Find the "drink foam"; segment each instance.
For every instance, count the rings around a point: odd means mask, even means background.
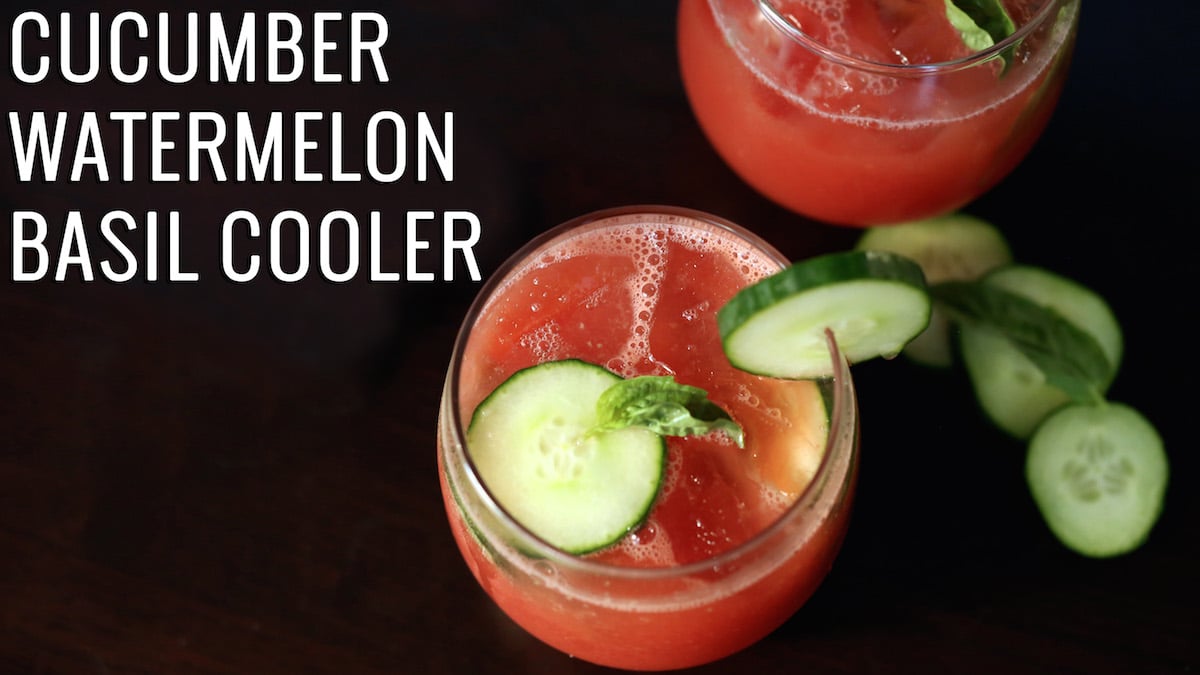
[[[493,297],[500,297],[514,282],[539,269],[596,251],[627,256],[635,262],[635,272],[621,284],[620,292],[627,295],[633,308],[631,325],[625,343],[605,366],[624,377],[646,374],[672,374],[669,367],[655,359],[648,340],[673,245],[739,262],[737,267],[747,285],[779,270],[783,261],[771,258],[766,252],[754,250],[720,229],[688,217],[662,214],[632,214],[610,218],[603,226],[556,243],[539,255],[537,262],[517,272]],[[569,575],[560,574],[547,561],[531,559],[501,541],[492,541],[508,563],[517,566],[537,582],[569,596],[614,609],[645,612],[676,611],[736,593],[773,569],[777,562],[758,567],[734,583],[727,583],[699,592],[691,592],[664,605],[648,605],[644,599],[589,593],[570,583]],[[669,533],[652,516],[635,531],[618,543],[613,550],[637,566],[660,569],[679,566]],[[565,354],[557,323],[550,321],[520,337],[520,342],[540,359],[562,358]],[[760,482],[760,500],[771,513],[780,514],[793,504],[797,497]],[[669,453],[662,488],[663,497],[678,489],[687,474],[678,453]],[[783,413],[756,400],[753,406],[786,425]],[[685,309],[696,314],[712,311],[710,306]],[[805,545],[802,537],[782,557]],[[740,396],[749,401],[754,395],[746,389]],[[815,454],[819,464],[822,447]],[[591,297],[597,301],[601,299],[598,292]]]

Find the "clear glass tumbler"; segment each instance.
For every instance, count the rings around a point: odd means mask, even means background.
[[[858,464],[858,410],[851,375],[831,336],[828,342],[834,377],[817,381],[791,382],[754,377],[731,368],[720,349],[714,312],[740,288],[789,264],[784,256],[749,231],[707,213],[653,205],[609,210],[574,219],[531,240],[488,279],[467,313],[453,349],[441,401],[437,438],[440,482],[451,529],[469,569],[492,600],[523,629],[562,652],[600,665],[637,670],[675,669],[714,661],[756,643],[798,610],[823,580],[839,549],[848,523]],[[746,447],[721,450],[720,471],[688,464],[708,456],[704,440],[667,441],[675,487],[664,490],[647,523],[628,534],[617,550],[578,556],[559,551],[527,530],[496,500],[472,461],[466,430],[475,406],[513,371],[540,361],[580,357],[627,375],[672,373],[681,382],[703,387],[745,428]],[[691,525],[730,517],[730,511],[754,512],[756,499],[772,502],[774,510],[757,528],[736,532],[739,521],[697,532]],[[724,484],[753,486],[739,493],[742,503],[730,510],[716,504]],[[712,543],[720,532],[727,537],[710,552],[694,542]]]
[[[886,225],[953,212],[987,191],[1019,165],[1044,130],[1063,88],[1076,37],[1080,0],[1002,0],[1017,29],[1008,38],[973,52],[947,20],[944,0],[681,0],[678,11],[678,50],[683,81],[695,116],[718,153],[737,174],[769,199],[817,221],[850,226]]]

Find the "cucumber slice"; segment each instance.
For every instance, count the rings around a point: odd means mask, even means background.
[[[603,368],[580,360],[571,359],[540,364],[515,372],[476,408],[467,431],[467,447],[481,479],[495,499],[512,517],[546,542],[569,553],[582,554],[613,544],[645,519],[659,491],[665,471],[666,447],[664,438],[644,427],[628,427],[607,431],[595,431],[600,422],[597,403],[604,392],[623,378]]]
[[[756,374],[788,379],[811,379],[833,375],[825,332],[831,330],[843,355],[853,364],[880,356],[892,357],[928,325],[931,303],[919,264],[903,256],[883,251],[849,251],[820,256],[796,263],[740,291],[718,311],[718,325],[725,353],[735,367]]]
[[[985,413],[998,427],[1017,438],[1026,439],[1046,415],[1070,400],[1068,394],[1047,381],[1041,370],[1015,346],[1004,337],[987,326],[978,326],[967,322],[960,325],[960,345],[964,364],[978,401]],[[1042,268],[1024,265],[1011,265],[996,270],[984,277],[984,283],[992,284],[1049,308],[1094,338],[1112,365],[1110,372],[1115,374],[1123,352],[1123,339],[1120,326],[1108,305],[1098,294],[1074,281]],[[1103,394],[1111,383],[1111,378],[1101,384],[1099,393]]]
[[[1139,412],[1128,406],[1112,402],[1098,405],[1069,405],[1053,413],[1037,428],[1029,444],[1025,473],[1033,497],[1050,529],[1063,544],[1082,555],[1093,557],[1109,557],[1129,552],[1144,543],[1161,512],[1169,473],[1169,466],[1162,439],[1155,428]]]
[[[867,229],[856,244],[856,249],[890,251],[911,258],[921,266],[929,285],[945,281],[972,281],[993,269],[1013,262],[1010,247],[1000,231],[989,222],[965,213],[954,213],[938,217]],[[919,335],[906,345],[902,353],[916,363],[933,367],[946,368],[954,364],[954,348],[951,321],[934,303],[929,326]]]

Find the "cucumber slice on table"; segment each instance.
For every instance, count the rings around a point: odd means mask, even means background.
[[[642,426],[603,430],[597,404],[604,392],[623,378],[597,365],[576,359],[543,363],[516,372],[488,396],[475,410],[467,431],[467,447],[478,472],[489,491],[509,514],[544,541],[569,553],[583,554],[616,542],[645,519],[659,491],[665,470],[666,444],[660,435]]]
[[[931,303],[920,266],[907,257],[884,251],[849,251],[819,256],[794,264],[740,291],[718,311],[718,325],[726,354],[733,366],[755,374],[788,379],[807,379],[830,376],[833,370],[824,331],[831,330],[843,355],[853,364],[880,356],[894,356],[928,325]]]
[[[856,249],[890,251],[910,258],[920,264],[929,285],[945,281],[972,281],[993,269],[1013,262],[1010,247],[1000,231],[989,222],[965,213],[954,213],[928,219],[866,229],[856,245]],[[935,303],[928,327],[905,347],[902,353],[917,363],[934,367],[949,367],[955,362],[951,322]]]
[[[1136,410],[1120,403],[1103,403],[1096,405],[1069,405],[1053,413],[1037,428],[1029,444],[1026,466],[1026,475],[1033,497],[1049,527],[1062,543],[1081,554],[1093,557],[1110,557],[1136,549],[1147,537],[1162,509],[1169,469],[1162,439],[1154,427]]]
[[[1048,381],[1039,367],[1005,337],[990,327],[963,321],[960,332],[960,343],[964,364],[978,400],[986,415],[1000,428],[1017,438],[1027,438],[1046,415],[1071,400],[1068,394]],[[1029,299],[1053,311],[1094,338],[1108,360],[1111,374],[1115,376],[1123,350],[1123,339],[1120,326],[1105,300],[1096,293],[1072,280],[1045,269],[1026,265],[1011,265],[996,270],[985,276],[983,282]],[[1111,377],[1100,383],[1098,394],[1104,394],[1111,383]]]

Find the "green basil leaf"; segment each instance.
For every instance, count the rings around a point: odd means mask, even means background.
[[[965,45],[972,51],[980,51],[995,44],[995,40],[989,32],[977,24],[975,20],[967,13],[956,5],[953,0],[945,0],[945,4],[947,15],[951,23],[959,33]]]
[[[743,442],[743,431],[722,408],[709,400],[704,389],[677,383],[672,376],[641,376],[624,380],[613,385],[602,394],[596,408],[601,421],[596,431],[606,431],[632,426],[645,427],[661,435],[674,436],[703,435],[718,430],[728,435],[742,448]]]
[[[1042,371],[1049,383],[1063,390],[1073,401],[1086,404],[1101,400],[1106,383],[1111,381],[1115,371],[1097,340],[1056,311],[1008,290],[979,281],[950,281],[937,284],[930,288],[931,295],[957,320],[978,322],[1000,332]]]
[[[944,0],[948,19],[960,35],[965,45],[973,51],[981,51],[1003,40],[1014,33],[1016,29],[1015,24],[1000,0]],[[1006,67],[1011,60],[1012,50],[1008,49],[1001,55]]]

